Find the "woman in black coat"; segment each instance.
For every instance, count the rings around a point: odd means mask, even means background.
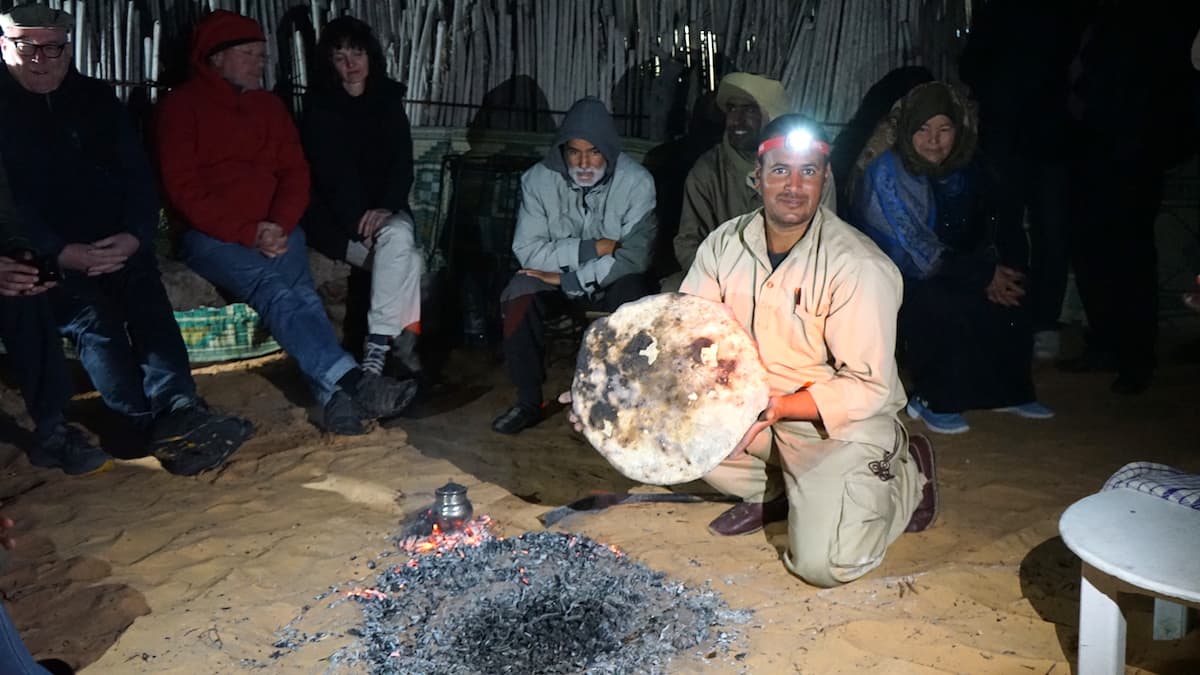
[[[316,82],[306,97],[305,115],[301,125],[302,138],[312,173],[312,200],[304,222],[310,245],[329,257],[371,271],[371,298],[362,368],[379,374],[390,351],[410,372],[420,369],[414,350],[420,327],[420,280],[424,260],[414,238],[414,225],[408,198],[413,180],[413,149],[409,122],[403,106],[404,87],[387,77],[381,45],[368,25],[351,17],[341,17],[324,26],[318,45]]]

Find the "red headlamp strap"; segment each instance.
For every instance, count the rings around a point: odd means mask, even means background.
[[[762,157],[765,154],[770,151],[787,145],[788,139],[788,135],[781,135],[766,140],[761,143],[758,148],[758,157]],[[830,145],[825,142],[812,140],[807,144],[807,148],[816,150],[824,156],[830,155]]]

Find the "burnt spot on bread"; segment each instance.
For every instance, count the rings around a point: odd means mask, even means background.
[[[692,341],[689,346],[690,357],[698,364],[703,365],[702,351],[715,343],[712,339],[705,337],[700,337]]]
[[[717,366],[717,370],[716,383],[728,386],[730,381],[730,377],[737,367],[738,361],[735,359],[718,359]]]
[[[651,364],[648,358],[642,352],[655,343],[655,338],[645,330],[641,330],[632,336],[621,351],[618,361],[618,368],[622,373],[635,375],[649,369]]]
[[[618,409],[604,400],[597,400],[592,406],[588,414],[588,424],[594,428],[603,429],[605,421],[609,422],[614,429],[618,424]]]

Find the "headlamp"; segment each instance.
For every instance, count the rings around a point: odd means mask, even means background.
[[[811,150],[815,150],[828,157],[830,151],[829,144],[815,139],[814,135],[810,130],[801,128],[792,130],[783,135],[773,137],[762,142],[758,149],[758,156],[761,157],[769,151],[782,147],[786,147],[790,150],[802,152]]]

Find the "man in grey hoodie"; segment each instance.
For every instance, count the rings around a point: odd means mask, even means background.
[[[542,416],[542,383],[544,379],[544,320],[549,306],[564,299],[585,309],[611,311],[624,303],[655,292],[644,272],[649,268],[656,232],[654,181],[646,169],[620,150],[620,140],[609,112],[600,100],[588,97],[578,101],[570,108],[545,158],[522,175],[520,206],[512,249],[522,267],[501,294],[505,355],[509,372],[518,392],[516,403],[493,421],[492,430],[512,435],[539,422]]]

